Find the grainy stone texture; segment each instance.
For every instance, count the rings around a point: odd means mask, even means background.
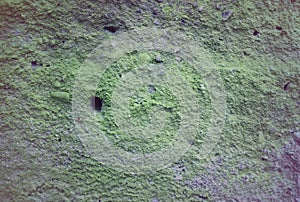
[[[0,4],[0,127],[0,199],[4,201],[198,201],[272,201],[295,201],[299,195],[299,134],[300,94],[300,71],[299,1],[213,1],[207,0],[199,2],[176,0],[152,1],[145,0],[97,1],[82,0],[60,1],[55,0],[41,1],[2,0]],[[75,76],[82,63],[102,41],[113,35],[120,34],[136,28],[153,26],[159,29],[168,27],[187,34],[212,55],[226,90],[227,114],[225,127],[219,142],[209,156],[202,160],[197,157],[201,143],[201,136],[193,142],[190,150],[171,166],[157,172],[142,175],[123,173],[106,166],[92,158],[80,141],[74,125],[83,121],[80,117],[72,117],[72,92]],[[192,81],[198,92],[205,92],[205,86],[197,86],[197,77],[193,77],[194,73],[188,69],[182,74]],[[132,53],[116,63],[127,67],[139,61]],[[166,56],[162,61],[173,60],[181,63],[185,61],[174,58],[171,53],[163,54],[156,51],[156,55],[161,54]],[[114,89],[109,85],[115,79],[107,75],[105,92],[110,92]],[[148,100],[140,105],[135,105],[136,109],[148,109]],[[146,59],[151,65],[158,58]],[[172,106],[168,101],[152,99],[152,102],[166,102]],[[159,93],[157,87],[155,93],[151,87],[152,95]],[[110,108],[104,104],[102,112]],[[293,84],[284,89],[287,83]],[[146,115],[140,112],[142,119]],[[222,13],[227,15],[222,18]]]

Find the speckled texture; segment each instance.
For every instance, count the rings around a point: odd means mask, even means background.
[[[155,1],[133,0],[111,1],[90,1],[82,0],[63,2],[54,0],[33,2],[25,0],[2,0],[0,4],[0,90],[0,174],[0,201],[273,201],[295,201],[299,195],[299,171],[300,79],[299,43],[300,37],[299,2],[290,0],[268,1],[181,1],[171,0]],[[137,28],[154,27],[161,28],[169,28],[185,33],[198,41],[199,45],[210,52],[220,74],[227,94],[227,113],[224,130],[217,145],[205,159],[197,159],[197,147],[189,151],[176,162],[164,169],[146,174],[124,173],[102,164],[88,155],[78,136],[72,114],[72,92],[76,76],[81,65],[91,51],[108,38]],[[223,21],[222,12],[232,11],[231,17]],[[130,65],[130,56],[116,62]]]

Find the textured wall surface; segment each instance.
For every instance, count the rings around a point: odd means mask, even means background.
[[[182,1],[176,0],[72,0],[68,1],[50,0],[0,0],[0,201],[227,201],[298,201],[300,194],[300,58],[300,0],[251,0]],[[91,104],[90,96],[98,97]]]

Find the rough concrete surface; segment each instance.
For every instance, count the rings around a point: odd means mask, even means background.
[[[0,0],[0,190],[0,201],[214,201],[299,201],[300,191],[299,163],[300,145],[300,1],[296,0],[239,0],[196,0],[192,1],[182,0],[72,0],[68,1],[50,0],[31,1],[27,0]],[[135,172],[135,168],[126,170],[126,166],[135,165],[131,159],[145,155],[143,167],[146,172]],[[85,81],[96,72],[88,72],[89,68],[96,71],[104,69],[95,86]],[[177,146],[166,157],[170,162],[161,167],[164,162],[156,153],[173,146]],[[110,155],[115,151],[125,152],[112,156],[113,162],[105,163],[97,151]],[[142,83],[133,90],[130,81],[148,82],[147,74],[156,76],[149,85]],[[112,146],[106,152],[101,149],[107,139]],[[77,103],[81,98],[76,93],[81,92],[86,103]],[[199,110],[199,116],[194,117],[195,107]],[[194,136],[184,136],[184,129]],[[91,98],[88,93],[92,88],[94,94]],[[117,161],[121,168],[113,167]],[[89,136],[83,140],[81,133]],[[208,152],[202,156],[205,147]],[[163,81],[167,77],[171,83]]]

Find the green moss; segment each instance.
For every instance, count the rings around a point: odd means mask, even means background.
[[[56,91],[55,92],[51,92],[51,96],[52,98],[66,102],[69,102],[70,98],[70,94],[66,92],[62,92]]]
[[[129,54],[113,64],[103,75],[99,83],[96,95],[102,98],[105,104],[103,111],[99,115],[99,120],[103,128],[112,142],[116,145],[127,151],[130,151],[146,153],[153,152],[172,143],[173,135],[178,130],[180,119],[179,111],[180,106],[173,94],[164,87],[156,86],[141,86],[130,99],[130,106],[131,117],[137,126],[144,127],[148,124],[150,120],[149,118],[154,107],[161,107],[168,115],[167,122],[168,124],[157,134],[152,137],[136,138],[130,137],[130,134],[126,134],[117,128],[114,122],[114,119],[110,111],[112,94],[122,75],[139,66],[146,66],[152,63],[156,63],[156,58],[159,54],[164,64],[164,65],[171,69],[179,70],[184,78],[191,83],[193,89],[196,93],[198,97],[198,102],[203,110],[202,125],[201,133],[204,133],[206,125],[208,121],[209,111],[209,98],[204,86],[205,86],[200,76],[196,74],[195,70],[183,61],[179,62],[173,56],[166,53],[161,53],[151,51],[153,52],[136,52]],[[199,133],[198,139],[202,138]]]
[[[299,3],[295,1],[222,1],[222,9],[216,10],[214,1],[202,0],[203,12],[198,12],[197,8],[193,8],[190,1],[164,1],[160,4],[154,4],[150,1],[123,3],[115,1],[108,2],[92,1],[72,1],[68,3],[54,0],[33,3],[27,0],[6,0],[1,3],[1,42],[0,95],[1,155],[2,159],[0,181],[5,182],[0,188],[0,198],[4,201],[100,201],[190,201],[199,200],[216,201],[235,197],[239,201],[252,200],[269,200],[263,197],[286,197],[292,202],[294,186],[282,173],[270,171],[271,162],[261,161],[262,150],[271,153],[272,149],[282,147],[291,136],[292,131],[299,125],[299,51],[299,22],[298,13]],[[162,87],[157,87],[157,92],[152,94],[147,91],[149,86],[142,86],[131,99],[131,113],[137,125],[146,125],[154,107],[159,106],[168,114],[169,123],[174,123],[165,128],[166,136],[156,136],[145,145],[144,141],[122,134],[119,141],[114,139],[113,132],[119,132],[110,113],[112,93],[120,80],[119,75],[129,72],[139,65],[146,65],[155,62],[155,54],[160,54],[164,62],[169,64],[169,68],[178,70],[198,94],[197,98],[205,112],[200,130],[192,147],[179,161],[158,172],[139,175],[121,173],[105,166],[90,157],[77,137],[72,118],[72,110],[69,101],[75,74],[81,63],[96,46],[110,36],[101,29],[108,23],[119,26],[119,33],[142,26],[153,26],[154,19],[160,20],[162,27],[171,27],[189,34],[198,40],[199,46],[204,47],[211,52],[226,87],[228,111],[226,124],[219,143],[207,158],[200,160],[196,158],[209,121],[211,99],[201,78],[193,69],[184,63],[178,64],[170,62],[174,59],[172,55],[155,52],[143,52],[131,53],[114,63],[99,82],[97,93],[104,101],[103,111],[97,115],[108,137],[117,145],[128,151],[145,152],[155,151],[172,142],[173,132],[177,127],[179,105],[172,93]],[[232,17],[226,22],[222,22],[222,12],[229,9],[233,11]],[[30,63],[35,59],[44,66],[33,71]],[[287,90],[282,89],[288,81],[292,82],[291,89]],[[175,170],[181,166],[186,169],[178,174]],[[260,31],[260,36],[253,36],[254,30]],[[153,9],[158,10],[157,15],[152,14]],[[277,30],[275,26],[281,26],[283,30]],[[135,12],[142,7],[141,14]],[[292,193],[287,197],[285,190]],[[137,103],[137,97],[142,101]]]

